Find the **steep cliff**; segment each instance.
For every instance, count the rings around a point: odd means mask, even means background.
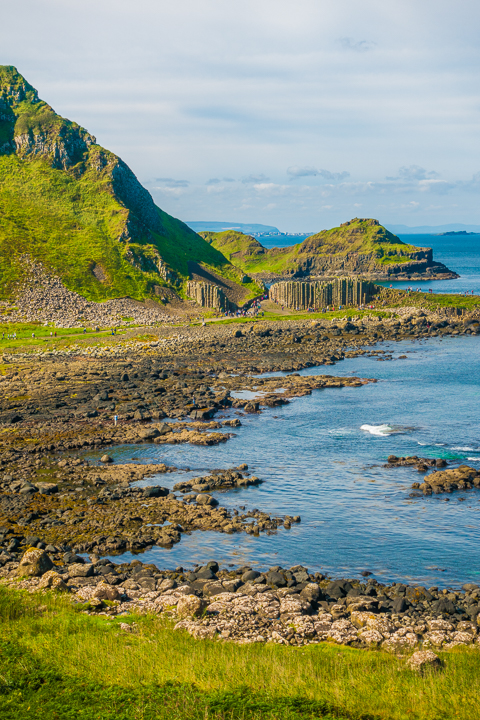
[[[69,289],[78,291],[87,298],[96,300],[127,295],[140,299],[154,295],[158,286],[167,285],[178,288],[189,278],[188,261],[199,262],[234,280],[241,275],[222,254],[183,223],[161,211],[131,170],[119,157],[98,145],[94,136],[78,125],[56,114],[13,66],[0,66],[0,298],[13,294],[16,283],[25,275],[23,256],[28,255],[59,275]]]
[[[360,219],[356,218],[337,227],[311,236],[301,243],[289,247],[266,249],[255,238],[233,231],[219,233],[203,232],[202,236],[236,265],[251,274],[261,277],[276,276],[296,278],[312,277],[329,277],[341,275],[361,275],[375,279],[386,279],[392,276],[456,276],[442,264],[434,261],[432,249],[413,246],[405,243],[387,230],[374,219]]]

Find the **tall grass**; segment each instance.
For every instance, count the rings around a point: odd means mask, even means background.
[[[128,718],[198,717],[287,718],[319,717],[438,720],[471,720],[476,717],[474,708],[480,706],[480,691],[477,679],[480,668],[479,650],[453,651],[443,654],[444,670],[421,677],[408,670],[403,659],[378,651],[359,650],[325,643],[298,648],[269,645],[238,645],[216,641],[195,640],[183,632],[173,631],[170,621],[157,617],[134,617],[137,633],[129,635],[119,628],[119,621],[76,613],[66,599],[47,596],[25,596],[3,587],[0,591],[0,639],[3,649],[0,658],[0,716],[6,719],[5,708],[15,707],[19,710],[28,702],[31,707],[55,703],[60,688],[65,711],[58,707],[52,717],[94,718],[98,716],[81,714],[78,690],[83,688],[83,705],[91,698],[105,708],[122,702],[126,707],[137,708],[139,698],[146,698],[143,710],[132,710]],[[101,718],[111,718],[102,709]]]

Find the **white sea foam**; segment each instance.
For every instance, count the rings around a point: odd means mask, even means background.
[[[474,452],[478,450],[478,448],[475,448],[467,446],[454,446],[456,447],[452,447],[451,450],[465,452],[472,451]]]
[[[387,436],[391,434],[396,431],[392,427],[386,424],[374,425],[364,424],[359,428],[373,435],[380,436]]]

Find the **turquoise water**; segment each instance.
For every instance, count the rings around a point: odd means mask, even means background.
[[[113,452],[116,459],[166,463],[191,470],[164,475],[148,482],[172,487],[177,480],[248,462],[251,471],[265,482],[259,487],[214,494],[228,507],[260,508],[274,515],[301,514],[302,524],[269,536],[225,535],[204,531],[182,536],[181,542],[171,549],[156,548],[142,554],[142,560],[155,562],[161,567],[189,566],[215,559],[224,564],[249,564],[256,567],[302,564],[312,569],[350,577],[368,569],[383,581],[401,580],[442,586],[480,580],[480,490],[428,497],[412,497],[411,484],[423,477],[410,468],[388,469],[382,467],[389,454],[441,457],[480,468],[480,430],[478,419],[480,400],[480,337],[464,337],[382,344],[381,349],[391,350],[394,358],[406,353],[407,359],[381,362],[365,357],[346,360],[328,369],[329,374],[377,378],[379,382],[358,388],[324,389],[279,408],[267,409],[259,415],[246,415],[231,441],[215,447],[141,445],[119,447]],[[326,368],[307,369],[306,374],[326,373]]]

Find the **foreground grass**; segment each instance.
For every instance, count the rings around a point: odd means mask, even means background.
[[[480,690],[477,679],[480,668],[480,652],[473,650],[443,654],[445,668],[439,673],[420,677],[406,669],[404,661],[382,652],[366,651],[325,644],[300,649],[270,645],[239,646],[228,643],[194,640],[184,633],[173,631],[169,622],[156,617],[127,618],[128,622],[136,622],[137,634],[128,634],[119,629],[119,621],[79,614],[65,598],[25,594],[0,587],[0,717],[4,720],[15,720],[23,718],[93,720],[161,720],[165,719],[296,720],[303,718],[336,718],[342,720],[454,720],[471,720],[480,701]]]

